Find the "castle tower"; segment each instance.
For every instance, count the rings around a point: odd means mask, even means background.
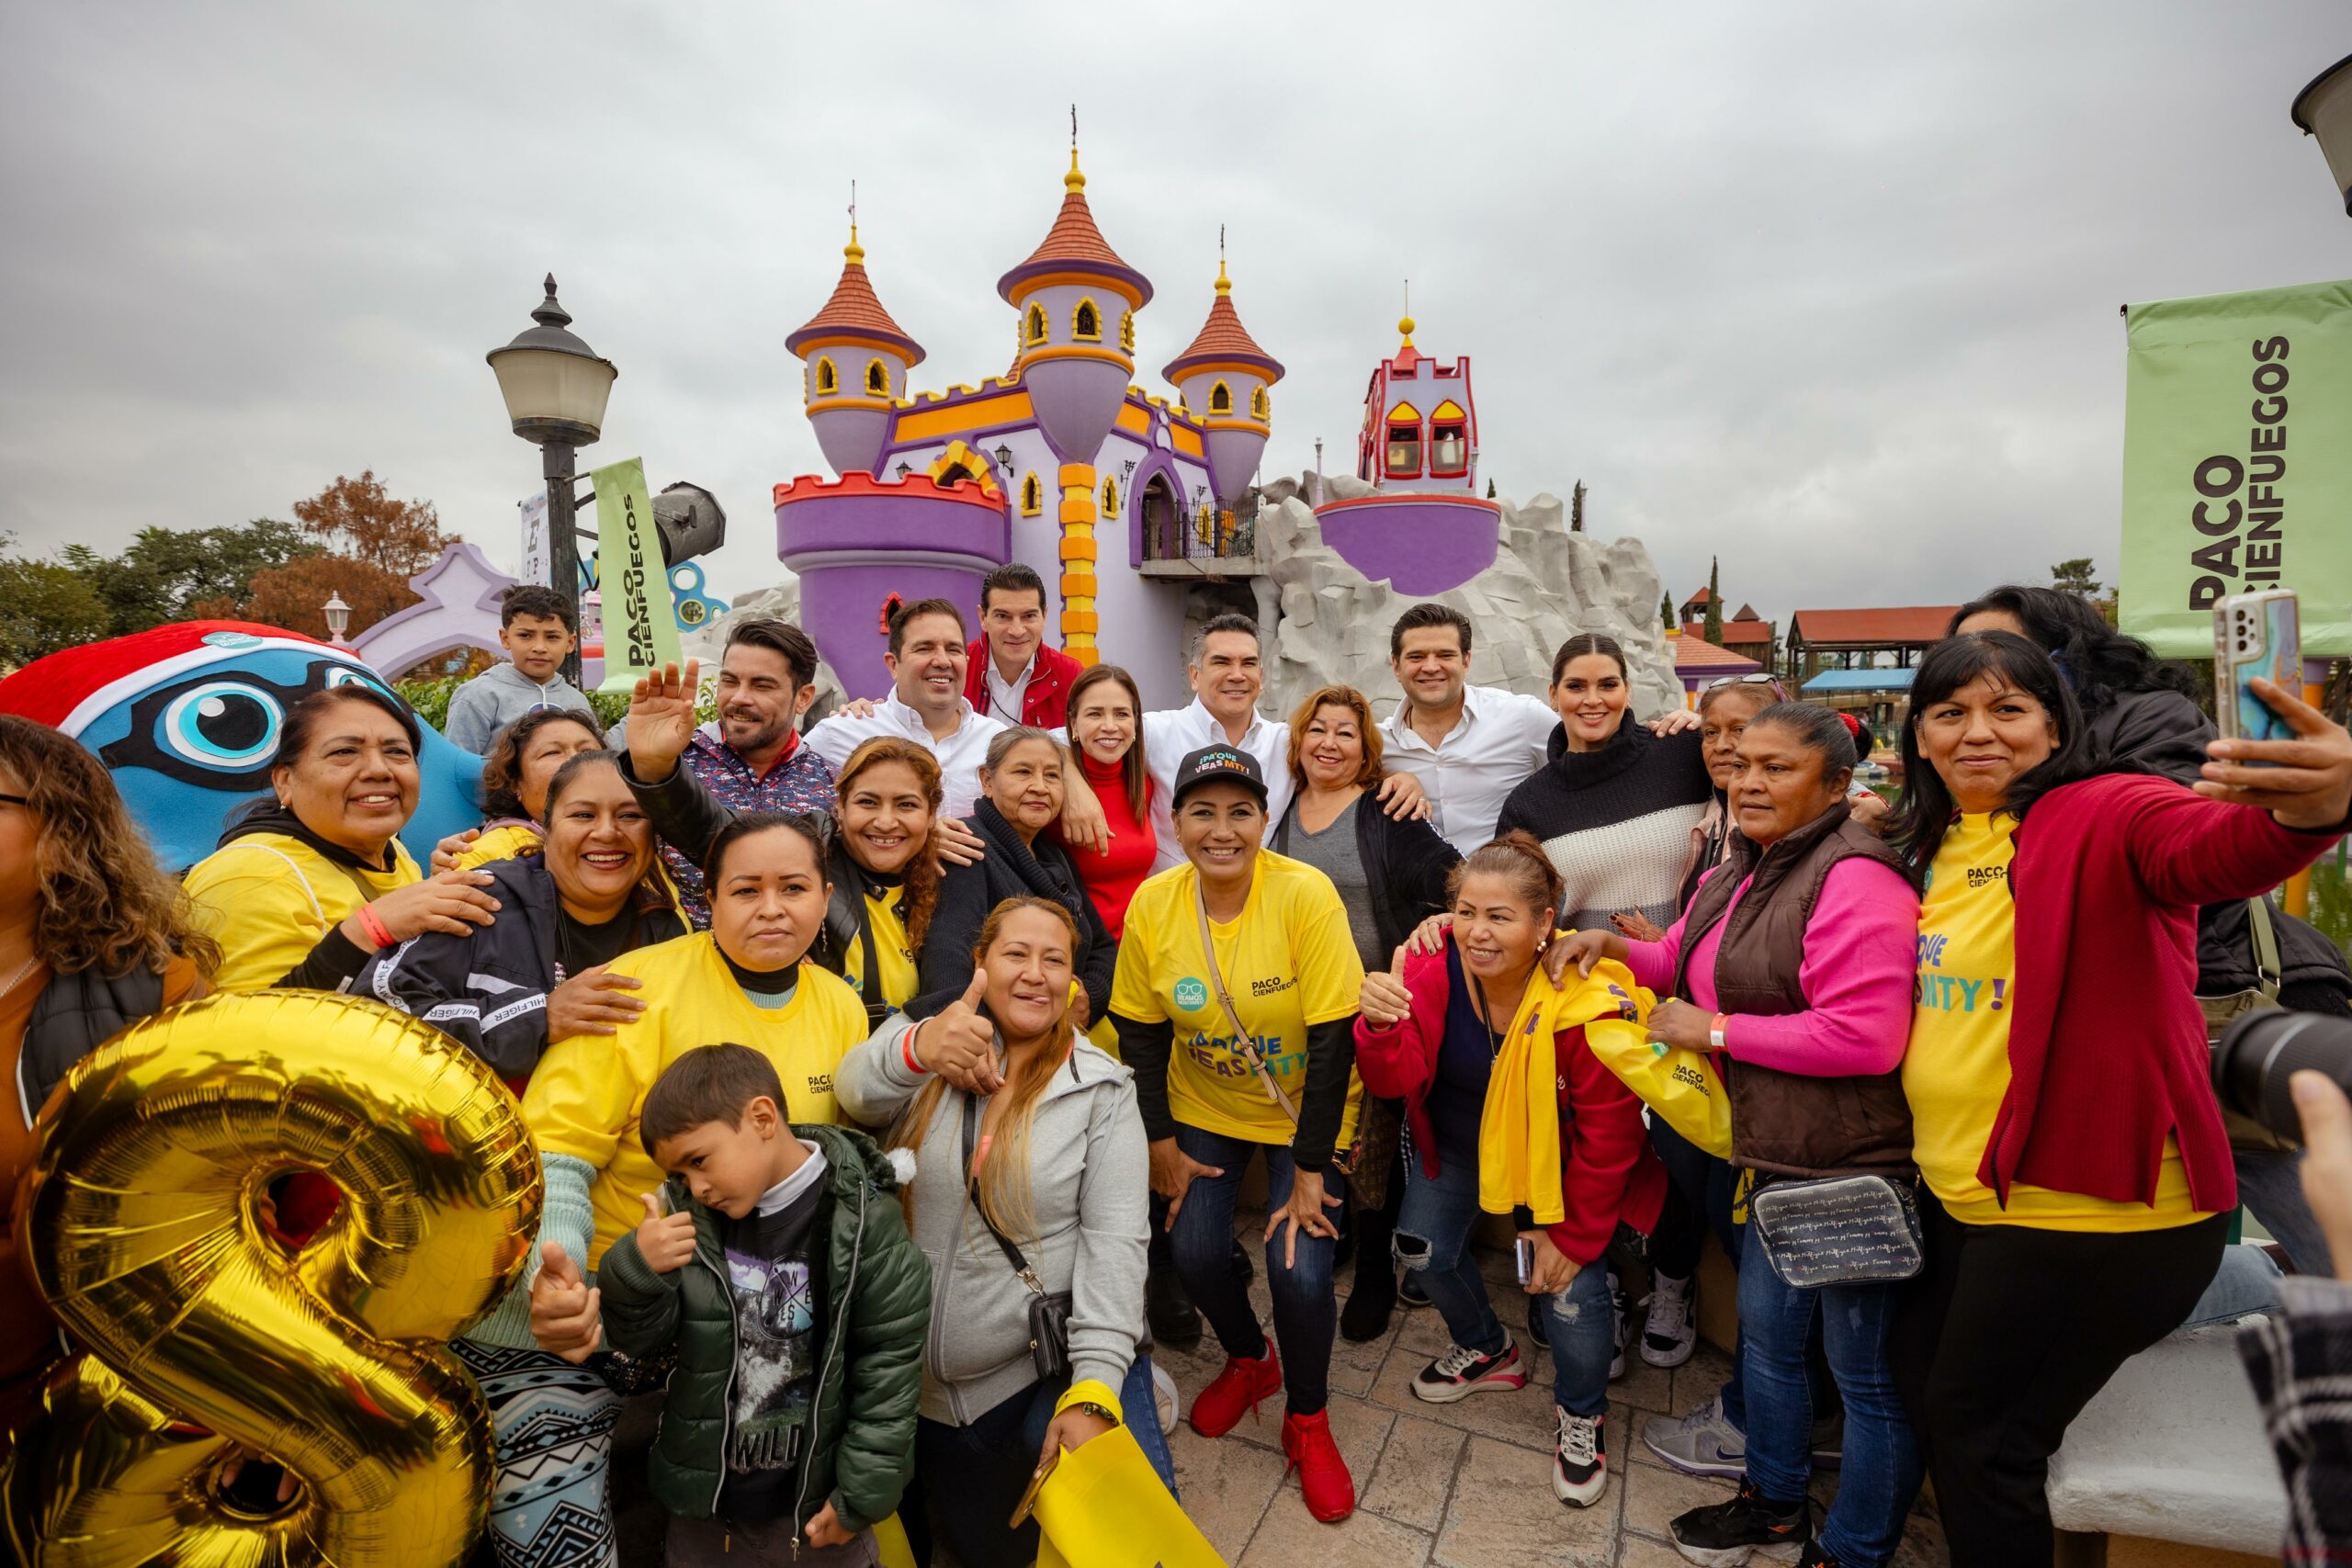
[[[818,314],[786,339],[787,351],[803,359],[805,408],[826,458],[838,474],[872,473],[888,437],[896,400],[907,395],[908,371],[925,358],[923,349],[896,323],[879,300],[868,278],[854,220],[842,271],[833,293]]]
[[[1035,253],[1000,279],[1000,295],[1020,313],[1020,348],[1014,372],[1029,394],[1035,419],[1059,464],[1061,642],[1064,649],[1087,665],[1097,661],[1095,457],[1119,414],[1133,377],[1134,315],[1152,298],[1149,282],[1117,255],[1099,231],[1083,193],[1085,181],[1074,146],[1064,202],[1048,233]]]
[[[1270,434],[1271,403],[1267,389],[1283,376],[1283,367],[1251,339],[1230,299],[1231,286],[1222,256],[1215,299],[1203,328],[1184,352],[1164,367],[1163,376],[1181,391],[1184,403],[1206,428],[1207,457],[1219,509],[1229,513],[1254,474]]]

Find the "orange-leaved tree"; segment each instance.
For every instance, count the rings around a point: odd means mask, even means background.
[[[340,476],[315,496],[293,505],[297,524],[324,551],[255,573],[242,595],[225,595],[194,604],[190,613],[199,617],[234,618],[281,626],[322,638],[328,635],[322,607],[334,593],[352,608],[347,636],[356,636],[385,617],[419,601],[406,580],[421,571],[458,537],[442,532],[435,507],[428,502],[394,500],[369,469],[355,479]]]

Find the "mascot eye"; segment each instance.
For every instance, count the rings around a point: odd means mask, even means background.
[[[342,666],[329,666],[322,681],[322,689],[331,689],[350,684],[364,684],[390,694],[381,682],[361,671]]]
[[[157,739],[168,752],[206,767],[232,770],[250,767],[266,760],[275,751],[282,723],[282,709],[277,697],[263,688],[236,680],[220,680],[199,685],[173,699],[160,719]]]

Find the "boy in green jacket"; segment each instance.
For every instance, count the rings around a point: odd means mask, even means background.
[[[892,1165],[867,1137],[841,1127],[786,1123],[779,1078],[765,1055],[741,1044],[713,1044],[684,1053],[662,1074],[643,1102],[639,1137],[672,1181],[646,1198],[647,1220],[611,1248],[600,1269],[601,1309],[609,1343],[635,1357],[673,1350],[677,1357],[650,1462],[650,1488],[670,1512],[667,1561],[865,1568],[878,1561],[872,1526],[894,1513],[910,1472],[931,1289],[926,1263],[904,1227]]]

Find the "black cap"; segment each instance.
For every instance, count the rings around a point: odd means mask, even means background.
[[[1230,745],[1218,744],[1197,750],[1185,756],[1176,773],[1170,808],[1181,805],[1186,794],[1196,785],[1221,782],[1239,784],[1253,794],[1262,809],[1269,805],[1270,794],[1259,763],[1249,752]]]

